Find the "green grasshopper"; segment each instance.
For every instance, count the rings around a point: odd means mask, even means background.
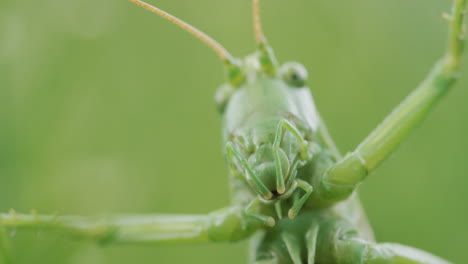
[[[235,59],[217,42],[196,28],[161,10],[139,0],[128,0],[157,14],[181,27],[204,42],[216,52],[221,59],[227,71],[227,82],[218,89],[216,96],[218,108],[223,118],[223,137],[233,203],[229,207],[204,215],[173,215],[119,216],[103,219],[73,216],[52,216],[33,214],[17,214],[13,211],[0,215],[0,260],[11,262],[9,239],[5,229],[21,227],[49,229],[74,237],[98,241],[104,243],[186,243],[236,241],[252,237],[251,249],[252,255],[251,263],[366,264],[443,264],[448,262],[428,253],[402,245],[376,243],[355,190],[364,179],[382,163],[420,122],[455,82],[463,49],[463,18],[467,0],[455,0],[451,15],[446,16],[450,22],[448,48],[446,53],[422,83],[353,151],[341,157],[315,107],[307,83],[308,73],[300,63],[292,62],[279,65],[272,50],[263,34],[260,21],[259,0],[253,0],[253,10],[255,35],[258,46],[257,50],[243,60]]]

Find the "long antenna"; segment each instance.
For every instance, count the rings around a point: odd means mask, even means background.
[[[261,23],[260,12],[260,0],[252,0],[253,19],[255,38],[258,45],[259,57],[260,64],[263,71],[271,75],[275,75],[277,68],[277,62],[272,49],[268,44],[263,32]]]
[[[158,8],[139,0],[128,0],[158,15],[180,27],[196,37],[206,44],[215,51],[220,58],[225,62],[231,63],[233,61],[233,57],[231,55],[223,46],[206,34],[194,27],[174,16]]]
[[[260,16],[260,0],[253,0],[252,5],[253,3],[253,18],[254,28],[255,38],[258,44],[262,43],[265,41],[264,36],[262,29],[261,21]]]

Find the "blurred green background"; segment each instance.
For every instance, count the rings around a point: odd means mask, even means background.
[[[224,81],[223,69],[213,52],[191,36],[169,23],[126,1],[58,0],[30,1],[0,0],[0,212],[13,208],[22,213],[34,208],[41,213],[80,214],[88,215],[116,213],[205,213],[228,204],[226,168],[221,153],[220,119],[215,109],[213,95],[216,87]],[[321,113],[342,151],[352,150],[423,78],[445,47],[446,25],[439,14],[450,9],[450,0],[355,0],[351,1],[309,0],[263,1],[262,6],[264,29],[280,61],[297,60],[305,64],[311,75],[310,85]],[[457,263],[466,263],[468,244],[468,164],[466,155],[468,146],[468,88],[468,65],[466,59],[461,81],[417,130],[379,170],[362,185],[360,193],[378,240],[403,243],[427,250]],[[90,243],[70,241],[62,237],[39,232],[12,230],[18,263],[245,263],[247,243],[186,246],[98,246]],[[254,50],[250,1],[200,0],[155,0],[150,2],[182,18],[210,34],[235,55],[243,57]]]

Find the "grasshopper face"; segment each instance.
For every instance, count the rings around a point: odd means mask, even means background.
[[[287,63],[279,67],[274,63],[266,65],[260,52],[247,57],[242,66],[243,83],[236,87],[231,84],[225,84],[218,91],[217,98],[223,118],[224,128],[224,139],[228,147],[226,151],[230,167],[234,169],[239,177],[247,182],[253,193],[257,193],[263,201],[270,202],[280,199],[286,199],[293,193],[297,186],[296,176],[299,168],[310,158],[309,143],[306,139],[313,133],[313,128],[304,117],[304,105],[313,104],[311,98],[309,90],[306,85],[307,72],[301,64],[294,62]],[[307,115],[314,116],[314,111],[308,111]],[[315,109],[312,105],[307,109]],[[269,58],[274,58],[270,53]]]

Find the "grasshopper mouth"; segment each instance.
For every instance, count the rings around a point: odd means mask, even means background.
[[[282,195],[283,194],[281,194],[276,190],[272,190],[271,192],[273,196],[272,199],[274,199]]]

